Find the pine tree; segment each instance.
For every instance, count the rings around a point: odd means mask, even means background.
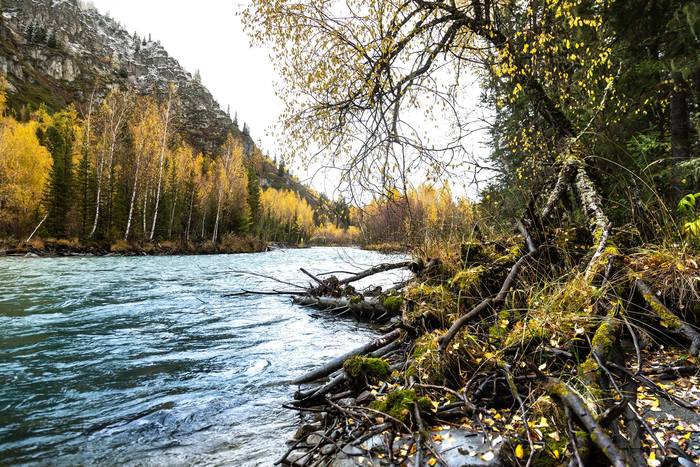
[[[34,33],[35,29],[34,20],[27,25],[25,32],[25,35],[26,39],[29,43],[33,43],[34,39]]]
[[[43,26],[39,26],[35,28],[34,37],[34,42],[38,44],[42,44],[46,42],[47,36],[47,32],[45,27]]]
[[[286,170],[285,163],[283,159],[280,159],[278,169],[278,175],[280,176],[284,176],[286,172]]]
[[[53,164],[49,176],[48,190],[45,196],[45,202],[48,212],[47,226],[50,236],[63,237],[68,233],[69,218],[72,196],[72,166],[74,135],[73,126],[76,116],[74,110],[70,109],[53,115],[53,122],[46,130],[44,137],[44,143],[53,158]]]
[[[251,220],[253,225],[258,225],[260,217],[260,188],[258,176],[254,168],[252,166],[247,169],[248,181],[248,205],[250,210]]]
[[[58,47],[58,43],[56,33],[52,30],[48,35],[47,44],[49,48],[57,49]]]

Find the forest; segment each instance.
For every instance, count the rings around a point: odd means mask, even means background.
[[[443,0],[254,1],[243,16],[253,41],[273,49],[286,106],[283,118],[291,156],[303,161],[321,147],[328,163],[343,168],[347,191],[372,193],[375,201],[359,211],[372,217],[359,224],[373,240],[385,229],[395,235],[386,240],[410,243],[413,262],[381,265],[343,280],[312,275],[313,283],[295,302],[386,324],[387,334],[294,380],[295,385],[330,378],[324,385],[299,389],[293,408],[307,415],[319,438],[297,438],[280,462],[322,465],[335,457],[357,456],[404,465],[635,465],[697,465],[700,453],[696,432],[700,305],[700,6],[690,1],[543,0],[539,1]],[[447,202],[458,209],[418,208],[429,187],[415,181],[452,179],[466,165],[461,181],[482,178],[478,202]],[[361,293],[350,284],[383,270],[409,268],[416,278],[387,289]],[[486,436],[488,449],[457,454],[442,449],[460,429]],[[476,124],[487,127],[489,150],[487,158],[475,158],[464,147]],[[492,118],[480,119],[468,111],[475,85]],[[436,184],[431,199],[452,198]],[[449,128],[445,136],[424,128]]]
[[[42,105],[32,111],[19,112],[24,118],[13,117],[18,113],[5,108],[4,85],[0,97],[0,233],[3,238],[36,243],[43,239],[60,239],[67,246],[85,243],[108,244],[113,251],[129,250],[131,244],[156,242],[185,245],[202,245],[210,250],[223,243],[225,249],[263,248],[264,242],[273,241],[294,244],[310,240],[317,228],[342,237],[350,222],[323,227],[328,217],[325,210],[317,214],[305,199],[290,189],[260,188],[258,173],[266,160],[259,150],[246,150],[242,142],[230,135],[218,154],[201,154],[188,145],[173,127],[177,97],[174,88],[165,100],[113,89],[102,99],[94,98],[80,115],[74,106],[51,114]],[[336,204],[326,200],[322,207],[329,210]],[[284,166],[278,169],[284,175]]]
[[[111,252],[129,252],[134,246],[156,242],[174,248],[233,251],[263,248],[268,241],[296,245],[307,243],[331,245],[363,244],[389,250],[404,250],[428,237],[446,235],[467,223],[473,205],[465,198],[456,199],[447,182],[440,187],[425,184],[404,193],[394,190],[356,208],[340,197],[335,202],[316,192],[311,202],[289,188],[260,187],[260,176],[266,157],[256,148],[249,150],[231,134],[218,154],[201,154],[187,144],[174,128],[177,95],[174,89],[164,100],[125,91],[111,91],[101,100],[95,98],[81,116],[74,106],[51,114],[42,105],[33,111],[12,112],[4,107],[5,93],[1,94],[0,109],[0,235],[4,238],[39,246],[43,239],[58,239],[67,247],[92,243],[108,245]],[[280,162],[277,173],[287,176],[284,165]]]

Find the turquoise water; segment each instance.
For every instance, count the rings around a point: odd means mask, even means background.
[[[357,270],[377,263],[403,259],[354,249],[318,248],[241,255],[150,257],[0,259],[0,465],[271,465],[285,450],[284,441],[293,433],[298,415],[281,407],[295,391],[287,382],[323,361],[368,341],[375,331],[350,319],[332,318],[291,304],[289,298],[277,296],[228,297],[224,294],[244,288],[262,290],[290,288],[259,277],[243,276],[230,270],[249,270],[301,284],[309,282],[298,270],[301,266],[311,271]],[[386,283],[399,279],[389,272],[380,280]]]

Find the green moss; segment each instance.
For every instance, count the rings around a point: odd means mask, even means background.
[[[388,296],[383,299],[382,303],[385,309],[390,313],[395,314],[400,314],[404,301],[403,297],[399,296]]]
[[[601,370],[594,355],[605,361],[608,357],[613,348],[614,342],[619,333],[621,325],[618,316],[618,308],[613,308],[599,325],[591,341],[591,348],[590,353],[586,361],[579,366],[579,374],[588,384],[592,391],[599,389],[600,373]]]
[[[546,435],[543,440],[544,442],[544,448],[536,453],[532,460],[532,467],[550,467],[559,466],[562,464],[562,460],[566,455],[566,451],[569,444],[569,438],[562,436],[559,441],[558,441]]]
[[[678,330],[682,325],[682,320],[672,313],[652,294],[643,294],[644,298],[654,312],[661,320],[660,324],[665,327],[671,330]]]
[[[467,293],[474,291],[480,284],[483,275],[487,269],[485,266],[481,265],[461,270],[456,273],[449,282],[450,287],[459,289],[461,291]]]
[[[503,347],[509,347],[517,345],[533,343],[549,340],[552,334],[546,327],[542,326],[536,321],[531,320],[524,324],[521,322],[516,323],[513,329],[505,338],[503,342]]]
[[[451,322],[453,318],[453,314],[457,312],[457,305],[454,294],[444,285],[433,286],[425,283],[422,283],[411,287],[406,291],[405,298],[406,305],[404,309],[403,319],[407,324],[412,325],[423,316],[424,313],[432,316],[441,322],[444,326],[448,326]]]
[[[356,304],[360,303],[363,299],[363,296],[358,294],[359,295],[353,295],[349,297],[349,303],[352,304]]]
[[[449,291],[442,285],[433,286],[426,283],[422,283],[409,288],[407,292],[407,298],[414,301],[434,301],[434,302],[446,300],[450,298]]]
[[[388,362],[381,358],[377,358],[358,356],[347,358],[343,364],[343,368],[348,375],[353,378],[358,378],[362,377],[382,379],[388,377],[390,370],[390,366]]]
[[[579,365],[578,370],[579,374],[584,378],[588,379],[590,375],[598,372],[599,368],[598,364],[593,358],[589,357],[584,362]]]
[[[443,357],[438,350],[438,339],[443,331],[437,331],[422,336],[415,341],[412,353],[411,363],[406,372],[406,376],[415,376],[422,380],[433,382],[441,382],[444,371],[443,365],[444,361]]]
[[[384,397],[373,402],[370,406],[373,409],[389,415],[403,422],[409,421],[415,403],[417,404],[420,411],[425,411],[430,409],[431,405],[430,399],[424,396],[419,396],[414,389],[398,389],[388,394]]]

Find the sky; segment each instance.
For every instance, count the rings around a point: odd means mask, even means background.
[[[231,114],[237,113],[240,128],[247,123],[256,142],[271,158],[282,155],[278,149],[279,139],[273,135],[284,105],[275,95],[275,86],[279,79],[266,49],[252,46],[243,28],[240,13],[251,0],[91,0],[101,13],[108,14],[130,32],[137,32],[142,38],[151,35],[152,40],[161,42],[166,51],[191,73],[199,69],[204,86],[208,88],[223,110],[230,106]],[[338,173],[318,172],[317,167],[305,168],[293,163],[290,168],[301,180],[333,198],[337,197]],[[476,187],[464,185],[470,178],[466,176],[450,180],[453,189],[460,195],[477,196]],[[466,145],[466,150],[471,153],[483,153],[483,134],[476,133]],[[443,133],[444,129],[430,128],[427,122],[421,122],[424,129],[435,134]],[[469,101],[478,101],[478,88],[473,87]]]
[[[131,33],[136,32],[142,37],[150,35],[154,41],[159,40],[168,53],[177,60],[190,73],[200,70],[202,81],[225,111],[230,104],[232,116],[237,111],[240,128],[245,121],[251,129],[251,135],[271,157],[275,156],[275,139],[266,135],[266,130],[276,123],[282,110],[282,103],[275,97],[274,84],[277,75],[272,66],[266,50],[259,48],[252,48],[237,13],[241,11],[248,2],[241,0],[91,0],[101,13],[108,13]]]

